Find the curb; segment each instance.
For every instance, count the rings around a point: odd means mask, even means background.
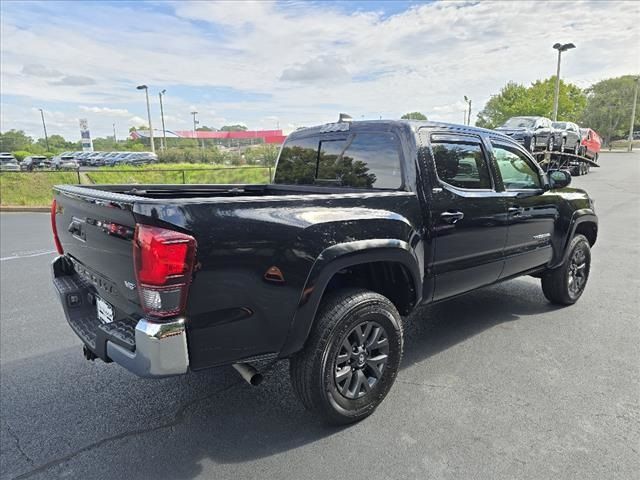
[[[17,213],[20,212],[51,212],[51,206],[0,206],[0,212],[13,212]]]

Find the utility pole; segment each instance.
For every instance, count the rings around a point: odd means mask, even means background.
[[[148,88],[147,85],[140,85],[136,87],[139,90],[145,90],[147,108],[150,139],[151,150],[155,155],[155,145],[154,140],[153,129],[151,120],[150,107],[148,92]]]
[[[45,140],[47,151],[48,153],[49,151],[49,146],[48,137],[47,133],[45,120],[44,118],[43,109],[40,108],[39,111],[40,111],[43,125]]]
[[[164,88],[163,90],[159,92],[159,97],[161,114],[162,132],[163,133],[161,145],[163,152],[166,150],[166,133],[164,117],[163,108],[163,103],[162,99],[164,94],[165,96],[166,91]]]
[[[570,43],[564,44],[557,43],[553,45],[553,48],[558,50],[557,70],[556,77],[555,89],[553,111],[552,121],[557,121],[558,106],[559,98],[560,76],[561,53],[570,49],[576,48],[574,44]]]
[[[112,125],[113,129],[113,133],[114,143],[117,147],[116,129],[115,126],[117,124],[113,123]]]
[[[628,141],[628,152],[632,152],[633,142],[633,133],[635,118],[636,107],[637,103],[638,91],[638,86],[640,82],[640,76],[635,78],[634,98],[632,108]]]

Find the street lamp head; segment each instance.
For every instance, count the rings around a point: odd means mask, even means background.
[[[147,85],[140,85],[136,87],[138,90],[146,90],[148,88]]]
[[[553,48],[562,52],[566,51],[570,49],[576,48],[576,47],[573,43],[569,43],[563,44],[557,43],[553,45]]]
[[[162,89],[164,90],[161,90],[160,94],[163,95],[166,93],[166,89]]]

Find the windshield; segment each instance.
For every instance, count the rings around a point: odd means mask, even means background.
[[[502,127],[505,128],[528,128],[533,127],[535,123],[535,119],[523,117],[513,117],[506,121]]]
[[[553,122],[552,125],[554,128],[561,129],[566,129],[567,127],[567,123],[565,122]]]
[[[13,157],[9,157],[3,156],[1,157],[0,158],[0,163],[16,163],[16,161]]]

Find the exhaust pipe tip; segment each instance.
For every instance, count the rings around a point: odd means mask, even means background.
[[[85,359],[89,361],[93,361],[98,357],[85,345],[83,345],[83,354]]]
[[[247,363],[235,363],[231,366],[239,373],[246,382],[253,386],[258,386],[263,380],[263,375],[256,370],[253,366]]]

